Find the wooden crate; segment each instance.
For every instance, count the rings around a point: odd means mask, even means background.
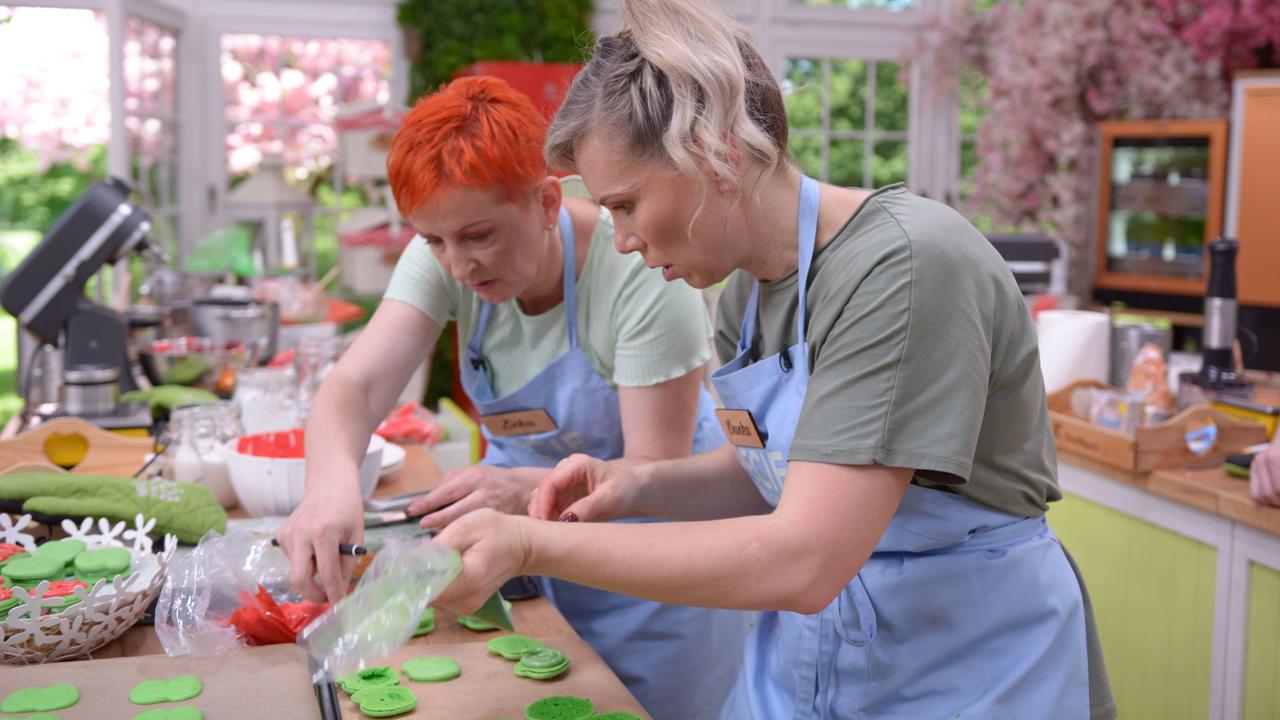
[[[1048,401],[1051,423],[1058,448],[1083,456],[1109,466],[1130,472],[1144,472],[1218,460],[1252,445],[1266,441],[1266,429],[1260,424],[1244,422],[1206,404],[1196,405],[1179,413],[1165,422],[1140,428],[1132,435],[1099,425],[1077,415],[1071,409],[1072,392],[1080,388],[1117,389],[1097,381],[1081,380],[1049,396]],[[1216,440],[1208,450],[1202,453],[1193,452],[1188,446],[1186,435],[1208,423],[1217,425]]]

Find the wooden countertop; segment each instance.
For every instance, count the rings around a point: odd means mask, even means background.
[[[1160,470],[1149,473],[1131,473],[1101,464],[1065,450],[1059,450],[1059,460],[1181,503],[1243,524],[1280,537],[1280,508],[1261,505],[1250,497],[1248,480],[1228,476],[1219,461],[1207,467]]]
[[[427,451],[420,446],[405,446],[406,460],[402,467],[381,480],[375,492],[377,496],[391,495],[434,486],[442,479],[442,473]],[[574,630],[546,598],[538,598],[513,603],[513,617],[518,633],[538,637],[574,634]],[[163,654],[163,649],[151,627],[133,627],[120,638],[93,653],[95,658],[121,657]],[[440,609],[437,616],[436,630],[429,635],[412,640],[411,644],[438,644],[487,641],[494,633],[478,633],[466,629],[457,623],[454,614]],[[245,517],[244,513],[237,508],[228,513],[233,517]],[[595,662],[603,662],[594,657],[590,659]]]

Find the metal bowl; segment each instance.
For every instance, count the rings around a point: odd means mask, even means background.
[[[235,372],[249,363],[249,351],[243,343],[213,340],[205,337],[182,337],[151,341],[140,350],[139,357],[145,374],[154,385],[188,385],[216,390],[227,384],[227,394],[234,385]]]

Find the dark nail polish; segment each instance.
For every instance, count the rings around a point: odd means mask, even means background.
[[[578,522],[579,520],[578,516],[572,512],[566,512],[559,518],[563,522]]]

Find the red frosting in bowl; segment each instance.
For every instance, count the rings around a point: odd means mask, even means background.
[[[289,459],[302,459],[304,455],[304,431],[301,427],[289,430],[261,433],[245,436],[238,439],[236,448],[239,453],[257,457]]]

